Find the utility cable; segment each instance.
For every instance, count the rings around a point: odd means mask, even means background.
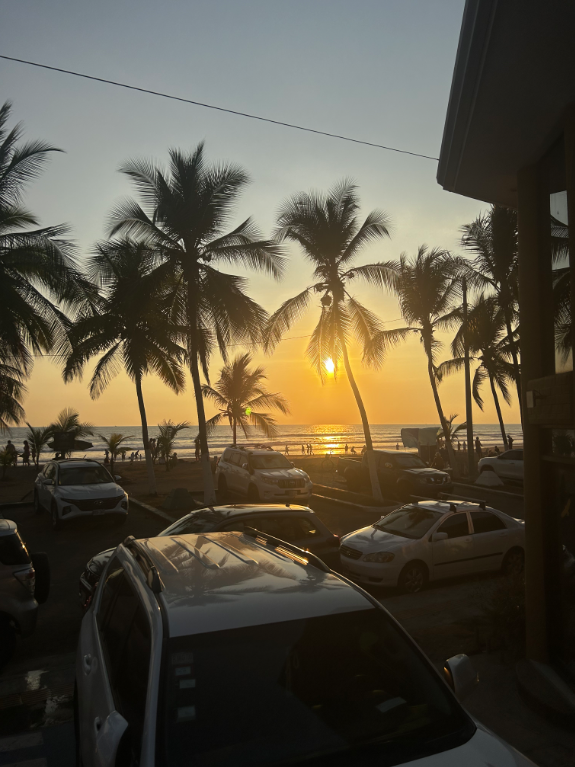
[[[90,80],[169,99],[238,116],[315,134],[393,152],[431,160],[438,162],[439,158],[434,157],[419,153],[383,145],[338,134],[306,127],[253,114],[230,109],[165,93],[91,75],[18,58],[0,54],[1,59],[11,61]]]

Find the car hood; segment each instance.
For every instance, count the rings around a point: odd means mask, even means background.
[[[405,763],[412,767],[460,767],[464,765],[468,767],[535,767],[534,763],[476,722],[478,728],[473,736],[468,742],[461,746]]]
[[[108,483],[96,484],[76,485],[64,486],[60,485],[56,487],[58,496],[73,499],[89,499],[90,497],[105,498],[118,497],[123,490],[115,483]]]
[[[413,539],[404,538],[378,529],[370,526],[366,527],[342,537],[341,541],[343,545],[348,545],[363,552],[380,551],[393,551],[402,548],[408,544],[412,543]]]
[[[426,467],[424,468],[410,468],[402,469],[402,472],[410,475],[419,476],[446,476],[447,472],[436,469]]]
[[[256,470],[258,476],[264,477],[268,477],[272,479],[309,479],[309,478],[306,472],[300,469],[294,468],[289,469],[261,469]]]

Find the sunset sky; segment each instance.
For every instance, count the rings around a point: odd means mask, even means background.
[[[438,157],[465,0],[246,0],[88,1],[57,0],[2,3],[0,35],[2,53],[281,120]],[[414,253],[422,242],[460,252],[458,230],[487,206],[443,191],[436,182],[436,162],[309,134],[0,60],[0,101],[12,100],[14,119],[24,121],[27,138],[42,138],[64,149],[66,154],[54,155],[42,178],[30,187],[27,203],[45,225],[69,221],[81,254],[104,235],[106,217],[115,202],[132,190],[116,169],[126,159],[143,156],[165,162],[169,146],[190,149],[205,139],[207,160],[239,162],[253,179],[237,208],[237,222],[251,214],[265,234],[271,233],[280,204],[295,192],[327,188],[346,176],[358,183],[363,217],[374,208],[384,209],[393,222],[392,238],[366,249],[358,263],[399,258],[400,252]],[[304,359],[307,338],[320,310],[314,305],[269,358],[256,350],[253,358],[267,367],[270,390],[282,392],[291,403],[291,414],[278,420],[287,423],[358,423],[360,417],[344,374],[323,385]],[[438,420],[417,336],[391,352],[381,370],[364,369],[358,349],[352,350],[352,361],[371,423],[434,423]],[[139,424],[134,386],[120,374],[97,401],[90,400],[85,381],[64,385],[57,365],[47,359],[37,361],[25,403],[27,418],[34,425],[46,424],[65,406],[77,407],[83,418],[100,425]],[[311,268],[292,245],[285,279],[280,284],[260,275],[250,275],[250,294],[270,312],[311,282]],[[150,425],[165,419],[197,421],[191,386],[178,398],[151,376],[143,384]],[[360,285],[356,294],[391,327],[403,326],[395,297]],[[440,385],[445,412],[464,414],[463,378],[456,376]],[[486,390],[484,413],[475,408],[475,422],[494,423],[497,417]],[[518,423],[520,415],[516,402],[503,410],[506,423]],[[215,380],[221,361],[215,357],[211,375]]]

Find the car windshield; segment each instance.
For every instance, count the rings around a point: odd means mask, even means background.
[[[219,511],[212,510],[201,511],[193,512],[185,516],[157,535],[162,536],[192,534],[198,534],[212,531],[222,521],[223,517]]]
[[[373,527],[391,534],[411,539],[418,539],[423,537],[438,520],[442,517],[444,512],[439,512],[415,506],[413,507],[405,507],[391,513],[374,524]]]
[[[250,457],[251,465],[254,469],[289,469],[293,468],[292,464],[282,455],[275,453],[271,453],[268,455],[259,455]]]
[[[353,764],[354,749],[368,749],[370,758],[382,764],[405,762],[460,745],[471,737],[475,728],[459,705],[422,657],[380,609],[372,608],[361,611],[169,639],[164,672],[165,707],[160,719],[162,763],[174,767],[255,767],[306,762],[340,764],[338,756],[345,756],[345,765]]]
[[[397,454],[392,456],[392,459],[395,465],[401,468],[426,468],[425,464],[418,456],[411,454]]]
[[[59,484],[63,486],[97,484],[110,483],[114,481],[106,469],[96,464],[92,466],[61,467],[59,473]]]

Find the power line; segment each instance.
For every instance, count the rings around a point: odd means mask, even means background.
[[[165,98],[201,107],[231,114],[272,124],[354,143],[393,152],[431,160],[438,162],[438,158],[419,153],[379,144],[325,131],[315,129],[256,115],[226,108],[136,86],[91,75],[18,58],[0,55],[2,59],[70,75],[119,87]]]

